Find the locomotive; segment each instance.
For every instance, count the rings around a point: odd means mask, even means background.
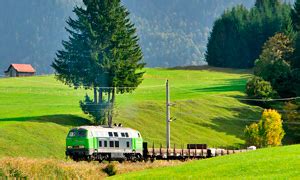
[[[118,126],[109,127],[103,126],[83,126],[71,129],[68,134],[66,140],[66,156],[76,161],[84,160],[87,161],[97,161],[101,162],[105,160],[110,161],[121,161],[130,160],[134,161],[142,159],[143,151],[143,140],[141,135],[139,131],[129,128],[125,128],[120,125]]]

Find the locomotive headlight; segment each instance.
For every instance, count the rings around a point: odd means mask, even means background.
[[[79,149],[84,149],[84,146],[79,146]]]
[[[72,146],[67,146],[68,149],[72,149]]]

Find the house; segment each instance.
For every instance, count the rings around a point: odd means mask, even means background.
[[[8,77],[19,77],[30,76],[34,76],[36,72],[34,68],[29,64],[11,64],[5,72],[5,76]]]

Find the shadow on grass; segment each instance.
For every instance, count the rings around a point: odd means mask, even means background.
[[[245,87],[247,79],[245,78],[241,78],[243,79],[230,79],[226,80],[225,84],[223,85],[214,86],[205,88],[197,88],[193,89],[193,91],[198,92],[204,93],[206,92],[210,93],[215,92],[229,92],[236,91],[243,92],[245,91]]]
[[[233,117],[216,117],[212,119],[211,124],[207,124],[199,123],[199,125],[212,129],[218,132],[223,132],[227,134],[227,135],[231,135],[237,137],[241,139],[245,139],[244,134],[244,130],[246,126],[251,124],[254,122],[259,120],[260,118],[261,113],[262,109],[256,108],[247,107],[237,108],[224,107],[216,106],[216,107],[224,109],[224,111],[229,111],[233,113]],[[239,147],[243,147],[245,145],[240,144],[236,145]]]
[[[225,68],[221,68],[209,66],[208,65],[204,65],[202,66],[180,66],[169,68],[167,69],[170,70],[195,70],[199,71],[200,70],[204,70],[214,72],[222,72],[230,74],[252,74],[253,72],[253,70],[249,69],[239,69]]]
[[[87,125],[91,125],[91,121],[88,120],[74,115],[50,115],[46,116],[41,116],[29,117],[11,118],[4,118],[0,119],[0,121],[5,122],[13,121],[22,122],[30,122],[49,123],[53,123],[65,126],[78,126]]]

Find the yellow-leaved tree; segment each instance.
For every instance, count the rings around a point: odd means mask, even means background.
[[[281,145],[281,142],[285,134],[285,133],[282,126],[282,122],[281,115],[275,110],[265,110],[262,115],[261,119],[258,123],[254,123],[249,126],[246,127],[245,131],[246,141],[247,145],[254,145],[258,147],[262,147],[277,146]]]

